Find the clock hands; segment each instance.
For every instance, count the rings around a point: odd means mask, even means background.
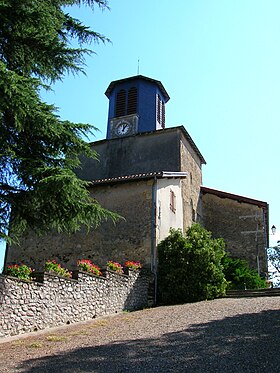
[[[124,121],[120,123],[119,123],[116,129],[117,133],[121,136],[127,134],[130,130],[130,124],[128,122]]]
[[[121,132],[125,133],[127,131],[128,125],[127,123],[123,123],[122,126]]]

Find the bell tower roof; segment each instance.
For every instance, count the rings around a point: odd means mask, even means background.
[[[154,84],[158,86],[164,97],[166,103],[167,102],[168,102],[170,98],[170,97],[162,84],[159,80],[157,80],[141,75],[137,75],[135,76],[134,76],[117,80],[111,82],[108,87],[106,91],[105,90],[105,94],[109,99],[112,92],[112,91],[115,87],[115,86],[119,85],[123,83],[128,83],[132,81],[139,80],[143,80]]]
[[[140,75],[134,76],[114,81],[110,83],[105,93],[109,100],[108,120],[107,129],[107,139],[134,135],[140,133],[153,131],[165,128],[165,104],[170,98],[164,87],[160,81]]]

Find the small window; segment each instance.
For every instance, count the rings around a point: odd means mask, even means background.
[[[126,91],[122,89],[117,93],[116,100],[115,116],[117,117],[126,115]]]
[[[137,88],[135,87],[133,87],[129,89],[128,94],[127,114],[128,115],[132,114],[136,114],[137,112]]]
[[[137,113],[137,89],[136,87],[132,87],[127,91],[121,88],[121,90],[117,92],[116,98],[115,113],[115,117],[118,117]]]
[[[165,126],[165,107],[164,103],[161,99],[159,95],[157,95],[157,121],[161,126],[164,130]]]
[[[176,196],[173,190],[170,190],[170,208],[173,213],[177,212],[176,211]]]

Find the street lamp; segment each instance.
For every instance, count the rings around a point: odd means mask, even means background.
[[[276,232],[276,228],[274,224],[271,228],[272,235],[274,235]]]

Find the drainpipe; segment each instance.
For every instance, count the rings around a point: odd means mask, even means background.
[[[157,266],[156,245],[156,221],[157,199],[157,177],[155,176],[153,181],[152,188],[152,206],[151,227],[151,272],[153,273],[154,277],[154,285],[155,283],[154,290],[154,302],[156,305],[157,299]]]

